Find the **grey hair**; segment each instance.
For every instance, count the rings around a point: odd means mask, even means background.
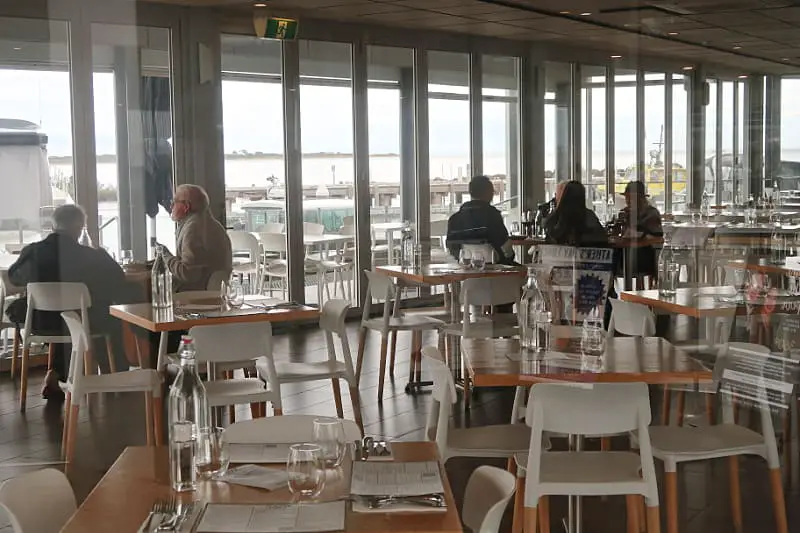
[[[80,205],[74,204],[68,204],[57,207],[53,212],[52,217],[54,231],[62,230],[71,231],[84,226],[86,222],[86,214],[84,210]]]
[[[208,195],[204,188],[198,185],[190,184],[183,184],[178,186],[176,192],[180,191],[185,192],[190,202],[191,208],[193,212],[204,212],[209,208],[210,202]]]

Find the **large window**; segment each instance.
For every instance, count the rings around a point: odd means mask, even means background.
[[[554,196],[557,182],[572,180],[571,160],[572,86],[571,64],[567,63],[545,62],[545,108],[544,112],[545,122],[545,173],[545,196],[547,200]]]
[[[428,55],[429,71],[428,78],[429,134],[431,209],[431,221],[446,218],[459,207],[462,202],[468,199],[468,183],[472,175],[470,153],[469,54],[432,51]]]
[[[606,187],[606,73],[605,67],[587,66],[581,66],[582,81],[581,96],[582,102],[583,164],[583,181],[586,187],[587,195],[587,200],[591,203],[598,215],[602,215],[607,204]]]
[[[75,195],[75,182],[71,112],[69,30],[67,22],[0,18],[0,180],[4,180],[0,214],[0,253],[19,248],[19,244],[35,241],[51,229],[50,218],[54,206],[73,202]]]
[[[483,173],[493,178],[498,205],[506,220],[519,220],[519,102],[518,87],[519,83],[518,62],[516,58],[483,55],[482,61],[483,80],[482,84],[483,158]]]
[[[646,187],[652,203],[663,213],[666,207],[666,175],[664,163],[664,129],[665,75],[661,73],[645,73],[644,102],[644,113],[645,177]]]
[[[780,186],[780,191],[796,191],[800,189],[800,179],[796,178],[800,175],[800,78],[783,78],[781,82],[781,129],[780,133],[781,149]]]
[[[720,83],[722,96],[722,112],[719,118],[721,125],[721,143],[720,166],[721,172],[720,176],[721,188],[719,200],[724,205],[728,205],[734,202],[734,169],[739,160],[739,155],[734,149],[734,121],[735,117],[734,106],[734,81],[723,81]]]
[[[681,74],[673,74],[672,101],[672,166],[670,175],[672,190],[672,211],[680,211],[686,208],[689,190],[688,175],[689,141],[687,125],[688,121],[688,77]]]
[[[330,256],[331,244],[311,243],[312,233],[337,234],[351,228],[355,213],[352,100],[351,45],[344,43],[300,41],[300,100],[302,167],[304,235],[306,244],[306,302],[318,302],[323,293],[317,282],[327,284],[330,291],[337,284],[338,272],[321,267],[317,259]],[[350,276],[353,269],[348,269],[343,275]]]
[[[735,90],[737,95],[738,105],[737,121],[738,125],[737,151],[740,155],[740,163],[735,169],[735,176],[734,181],[739,203],[741,204],[749,199],[750,192],[749,175],[749,157],[746,150],[745,141],[748,135],[746,127],[749,121],[745,107],[746,91],[746,80],[739,80],[735,82]]]
[[[709,89],[708,92],[709,96],[708,103],[705,107],[705,153],[704,176],[704,191],[710,194],[712,199],[716,197],[716,178],[715,173],[716,161],[719,156],[716,150],[717,108],[717,96],[718,84],[717,80],[707,80]]]
[[[636,71],[619,69],[615,72],[614,89],[614,101],[615,125],[614,132],[615,144],[616,192],[621,193],[628,182],[639,179],[636,161],[636,140],[637,132],[636,115],[637,97],[636,84],[637,76]]]

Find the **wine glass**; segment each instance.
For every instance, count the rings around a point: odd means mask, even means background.
[[[478,251],[472,252],[471,263],[472,268],[479,271],[484,269],[485,263],[485,258],[483,253]]]
[[[346,445],[343,425],[340,419],[334,418],[323,417],[313,420],[313,440],[321,449],[321,458],[323,465],[327,468],[336,468],[342,465],[345,455],[346,449]]]
[[[244,291],[240,280],[236,277],[232,277],[229,281],[223,281],[221,291],[223,300],[230,308],[235,309],[241,308],[244,302]]]
[[[321,457],[322,451],[320,445],[308,443],[290,445],[289,456],[287,460],[288,488],[293,494],[301,497],[316,498],[323,491],[325,480],[325,475]]]
[[[208,480],[224,474],[228,468],[230,460],[229,449],[224,428],[212,428],[204,429],[199,432],[196,444],[197,448],[196,455],[196,470],[198,478]]]
[[[126,249],[120,251],[120,264],[123,268],[129,265],[133,262],[133,255],[132,250]]]
[[[459,265],[464,268],[469,268],[471,265],[472,256],[471,251],[463,247],[459,250]]]

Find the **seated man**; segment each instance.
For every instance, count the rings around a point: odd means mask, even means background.
[[[127,282],[122,268],[103,250],[80,245],[78,240],[85,225],[86,217],[84,210],[78,205],[64,205],[57,208],[52,215],[54,232],[41,241],[26,246],[8,272],[10,281],[21,288],[32,282],[79,282],[87,285],[92,301],[89,311],[89,320],[92,334],[103,334],[108,335],[117,371],[124,371],[130,367],[124,352],[121,323],[109,315],[109,306],[116,303],[125,303],[140,299],[139,288],[134,284]],[[54,354],[53,369],[46,378],[43,394],[47,399],[63,397],[56,381],[67,379],[70,345],[58,344]],[[68,335],[67,328],[58,312],[38,312],[33,316],[35,332]],[[94,358],[104,372],[109,372],[106,344],[100,337],[94,339]],[[24,322],[26,301],[21,298],[18,310],[9,309],[9,316],[13,315],[12,320]]]
[[[625,222],[626,236],[634,237],[638,236],[642,237],[663,236],[663,230],[661,216],[657,208],[652,205],[648,200],[644,183],[639,181],[632,181],[627,184],[624,194],[626,206],[620,213],[620,218]],[[637,247],[634,266],[632,274],[636,276],[650,275],[652,277],[656,275],[657,268],[656,259],[656,250],[651,246]]]
[[[469,182],[469,191],[471,200],[463,204],[458,212],[454,213],[448,221],[447,240],[447,248],[453,256],[457,258],[463,244],[489,244],[495,252],[497,262],[503,264],[514,264],[514,251],[500,211],[491,204],[494,196],[494,189],[491,180],[486,176],[476,176]]]
[[[232,272],[232,249],[230,240],[225,229],[212,215],[209,209],[209,199],[205,189],[196,185],[180,185],[175,192],[172,209],[172,219],[179,224],[176,253],[174,257],[164,246],[165,259],[173,277],[173,287],[176,292],[195,290],[206,290],[210,278],[213,273],[219,271]]]

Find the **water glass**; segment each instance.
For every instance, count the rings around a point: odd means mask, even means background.
[[[516,221],[515,221],[511,223],[511,235],[520,235],[520,223]]]
[[[679,265],[675,263],[669,263],[667,264],[660,264],[658,274],[658,290],[660,295],[665,296],[674,296],[678,285],[679,275]]]
[[[244,291],[239,279],[234,277],[229,281],[223,281],[221,287],[221,296],[223,301],[229,308],[236,309],[241,308],[244,302]]]
[[[483,270],[485,266],[486,260],[483,253],[477,251],[472,253],[471,261],[471,265],[473,269],[478,270]]]
[[[127,249],[120,251],[120,266],[124,267],[131,264],[133,261],[133,254],[132,250]]]
[[[320,446],[316,444],[305,443],[290,445],[289,456],[287,461],[288,486],[292,494],[303,497],[314,498],[318,496],[324,488],[325,480],[325,473],[321,457],[322,451]]]
[[[702,216],[701,212],[695,209],[694,209],[690,211],[690,213],[691,221],[692,225],[700,225],[703,223]]]
[[[584,326],[582,333],[581,344],[581,350],[584,355],[601,356],[605,350],[605,332],[601,325],[600,327],[592,326],[590,327]]]
[[[198,479],[202,479],[209,480],[223,474],[227,471],[230,461],[230,457],[228,443],[225,437],[225,429],[216,427],[218,428],[213,428],[203,429],[199,431],[196,443],[197,449],[195,455],[196,470]]]
[[[335,468],[340,467],[344,459],[347,447],[342,421],[337,418],[320,417],[313,421],[313,441],[321,448],[321,458],[323,465],[327,468]]]
[[[472,255],[470,251],[462,247],[459,252],[459,265],[464,268],[470,268],[471,265]]]

